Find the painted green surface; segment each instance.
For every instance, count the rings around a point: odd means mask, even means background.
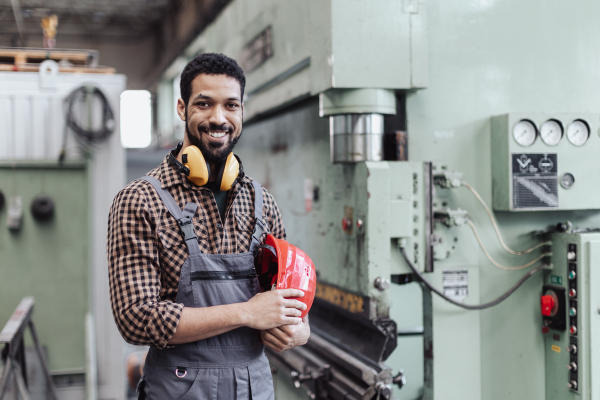
[[[7,203],[0,211],[0,325],[4,325],[22,298],[31,295],[35,298],[33,319],[42,345],[46,347],[50,369],[54,372],[62,370],[83,372],[85,361],[85,314],[89,308],[88,251],[89,228],[88,223],[88,183],[86,167],[81,164],[60,168],[54,163],[35,164],[30,162],[24,163],[15,162],[0,164],[0,188],[7,199],[14,194],[22,197],[23,207],[22,229],[15,232],[9,231],[7,224]],[[30,204],[34,197],[42,193],[49,195],[55,201],[55,213],[52,220],[45,222],[36,222],[30,211]]]
[[[396,98],[393,90],[385,89],[331,89],[320,94],[320,112],[321,116],[325,116],[341,114],[363,113],[396,114]]]
[[[243,59],[244,47],[259,34],[270,27],[272,56],[255,69],[245,68],[247,80],[245,114],[246,120],[275,107],[333,88],[369,88],[406,89],[426,87],[428,78],[427,11],[424,0],[408,0],[401,2],[394,0],[320,0],[298,1],[263,0],[237,0],[229,3],[214,22],[205,29],[167,69],[158,88],[159,98],[171,101],[158,100],[158,125],[166,132],[173,127],[175,115],[172,107],[178,96],[177,89],[173,90],[173,83],[178,84],[177,78],[188,60],[201,52],[220,52],[239,60]],[[278,79],[285,75],[277,84],[269,84],[274,79]],[[381,27],[393,27],[393,34]]]
[[[451,169],[463,172],[465,180],[475,187],[490,205],[492,198],[492,174],[491,117],[508,113],[583,113],[600,109],[600,53],[596,50],[600,34],[600,25],[591,21],[600,11],[600,2],[584,2],[574,7],[558,1],[453,1],[432,0],[427,2],[429,38],[429,83],[427,89],[408,94],[406,99],[409,137],[409,156],[412,161],[427,160],[443,162]],[[478,352],[481,360],[481,392],[476,398],[487,400],[514,399],[545,400],[545,354],[539,302],[543,276],[535,276],[503,303],[489,310],[481,311],[479,323],[457,323],[455,338],[463,334],[479,331],[480,344],[462,348],[469,353]],[[520,251],[536,243],[529,232],[543,230],[561,221],[570,220],[578,227],[600,227],[599,213],[592,211],[537,211],[533,212],[497,212],[496,216],[507,244]],[[474,242],[470,229],[457,228],[461,245],[449,260],[436,263],[436,269],[445,267],[446,262],[460,263],[467,251],[479,267],[479,301],[491,300],[509,288],[523,273],[502,271],[490,265]],[[451,208],[467,209],[492,257],[506,265],[519,266],[532,258],[527,256],[512,256],[501,250],[484,210],[466,189],[458,189],[447,194]],[[437,398],[444,399],[444,393],[464,390],[456,381],[457,369],[451,359],[435,358],[439,361],[434,378]],[[597,155],[580,158],[579,163],[590,166],[597,163]]]

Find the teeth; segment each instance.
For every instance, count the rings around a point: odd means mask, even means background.
[[[212,137],[216,138],[220,138],[226,135],[227,132],[225,131],[208,131],[208,134]]]

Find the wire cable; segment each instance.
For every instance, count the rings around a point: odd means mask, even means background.
[[[115,123],[113,111],[108,100],[104,94],[99,88],[92,86],[81,86],[73,91],[65,100],[67,107],[64,130],[63,143],[59,157],[59,162],[65,161],[66,153],[67,133],[69,128],[74,132],[76,137],[88,150],[92,146],[107,139],[113,132],[115,128]],[[89,95],[97,97],[100,101],[102,106],[102,125],[98,130],[85,129],[76,121],[74,114],[74,106],[78,99],[90,100],[85,97]]]
[[[507,267],[500,264],[493,259],[486,249],[473,223],[469,220],[466,220],[467,223],[471,228],[477,240],[487,259],[494,265],[502,270],[511,271],[519,270],[524,269],[534,264],[543,258],[552,254],[551,252],[541,254],[541,255],[529,262],[523,265],[516,267]]]
[[[448,297],[428,282],[422,274],[417,269],[407,256],[403,247],[398,247],[404,259],[408,266],[427,288],[445,300],[459,307],[469,310],[480,310],[492,307],[499,304],[511,295],[527,280],[532,276],[549,267],[544,264],[528,272],[506,292],[496,299],[490,302],[478,305],[470,305],[458,302]]]
[[[504,242],[498,227],[497,222],[493,214],[483,199],[475,189],[465,181],[461,181],[461,185],[464,186],[471,191],[478,200],[483,206],[487,213],[491,221],[499,241],[502,247],[509,253],[515,255],[524,255],[529,253],[545,245],[551,244],[551,241],[542,242],[529,249],[522,251],[515,251],[508,247]]]

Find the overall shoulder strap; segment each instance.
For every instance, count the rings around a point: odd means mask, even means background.
[[[252,180],[252,184],[254,188],[255,196],[254,208],[255,220],[255,224],[252,236],[252,242],[250,246],[250,251],[253,252],[258,245],[261,237],[264,232],[270,233],[268,228],[263,218],[263,195],[262,186],[256,181]]]
[[[144,176],[139,179],[147,181],[153,186],[170,213],[176,220],[179,226],[187,246],[189,254],[199,253],[200,252],[196,235],[193,228],[192,219],[198,207],[196,203],[188,202],[182,211],[176,202],[169,192],[161,187],[161,183],[157,178],[149,176]]]

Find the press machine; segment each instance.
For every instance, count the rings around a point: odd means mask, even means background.
[[[600,140],[599,57],[595,47],[600,35],[591,16],[600,12],[600,4],[566,8],[559,1],[449,2],[434,0],[307,1],[291,2],[233,0],[164,75],[159,90],[159,120],[167,135],[173,126],[177,78],[184,61],[203,51],[223,52],[239,61],[247,76],[243,137],[236,147],[247,172],[273,194],[281,210],[289,241],[306,251],[317,265],[319,288],[310,314],[312,335],[307,345],[282,353],[270,353],[277,399],[558,399],[569,398],[600,399],[594,338],[600,318],[594,262],[600,217],[598,196]],[[489,303],[486,309],[466,309],[451,302],[475,306]]]

